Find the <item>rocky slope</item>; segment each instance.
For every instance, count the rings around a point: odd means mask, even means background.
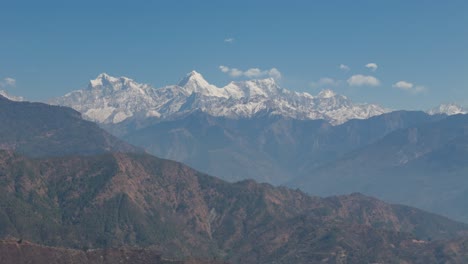
[[[181,80],[178,84],[157,89],[145,84],[140,84],[126,77],[113,77],[106,74],[100,74],[95,80],[91,80],[87,88],[69,93],[62,97],[50,100],[50,103],[58,105],[69,106],[82,113],[86,119],[106,124],[116,124],[126,120],[144,120],[149,118],[166,120],[184,116],[195,111],[200,111],[213,116],[235,118],[248,118],[261,114],[277,115],[281,116],[307,120],[314,119],[324,119],[333,124],[339,124],[351,119],[362,119],[388,112],[388,110],[374,104],[354,104],[347,98],[327,90],[315,96],[305,93],[293,92],[278,86],[273,79],[253,80],[238,82],[232,82],[221,89],[208,83],[201,74],[194,71]]]
[[[350,257],[345,250],[337,251],[336,254],[325,255],[326,245],[340,236],[328,236],[322,237],[322,246],[315,251],[311,251],[308,244],[301,244],[294,248],[289,248],[290,256],[281,258],[277,256],[270,256],[270,263],[290,263],[285,259],[289,259],[295,263],[300,263],[306,258],[308,263],[361,263],[375,259],[385,260],[385,263],[412,263],[416,264],[437,263],[465,264],[468,260],[468,243],[467,239],[455,239],[448,241],[440,241],[430,242],[418,240],[406,240],[396,247],[391,245],[385,245],[383,238],[387,235],[383,232],[379,234],[381,243],[370,251],[363,247],[360,252]],[[199,260],[195,259],[177,260],[169,260],[164,258],[156,251],[151,249],[129,248],[78,250],[54,247],[48,247],[16,239],[0,240],[0,263],[5,264],[112,264],[116,263],[131,264],[229,264],[219,260]],[[344,248],[349,247],[344,239],[340,241]],[[364,232],[361,230],[354,230],[353,234]],[[372,254],[379,256],[374,258],[366,257]]]
[[[309,196],[301,192],[248,181],[231,184],[197,172],[178,163],[160,159],[144,154],[108,154],[92,157],[75,157],[34,160],[3,151],[0,156],[0,233],[2,237],[14,236],[49,245],[82,248],[133,246],[150,246],[170,258],[196,256],[204,258],[213,256],[237,263],[271,263],[273,257],[284,263],[307,263],[313,254],[317,258],[333,258],[338,255],[351,260],[382,260],[400,257],[390,249],[391,244],[398,245],[418,240],[449,238],[467,233],[468,226],[409,207],[386,204],[375,199],[357,194],[323,199]],[[296,249],[309,250],[307,254],[296,254]],[[382,255],[366,253],[367,252],[382,252]],[[389,249],[386,254],[380,247]]]
[[[5,264],[113,264],[117,263],[126,264],[223,264],[219,261],[188,260],[182,261],[168,260],[163,258],[157,251],[149,249],[130,248],[96,249],[78,250],[54,247],[48,247],[16,239],[0,240],[0,263]]]
[[[0,149],[7,149],[31,156],[55,156],[76,154],[89,155],[113,151],[119,151],[124,152],[140,150],[120,140],[99,128],[96,124],[82,119],[80,113],[69,108],[49,105],[39,103],[19,102],[11,101],[4,97],[0,96],[0,144]]]

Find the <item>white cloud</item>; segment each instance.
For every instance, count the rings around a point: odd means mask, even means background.
[[[234,78],[243,76],[251,79],[256,78],[269,77],[273,78],[277,80],[281,79],[282,76],[280,71],[276,68],[272,68],[268,70],[262,70],[258,68],[252,68],[248,69],[245,71],[240,70],[236,68],[230,68],[226,66],[221,65],[219,68],[223,73],[227,73],[230,76]]]
[[[344,64],[340,64],[339,67],[339,69],[345,71],[349,71],[350,69],[350,67]]]
[[[249,69],[248,70],[244,72],[244,75],[249,78],[256,78],[261,77],[264,73],[261,72],[263,71],[258,68],[251,68]]]
[[[313,82],[309,85],[313,88],[324,87],[328,86],[329,87],[334,87],[339,86],[342,82],[343,81],[333,79],[333,78],[324,77],[315,82]]]
[[[413,91],[415,93],[425,92],[427,89],[425,86],[419,85],[417,87],[416,85]]]
[[[6,88],[7,87],[15,87],[16,85],[16,80],[13,78],[7,77],[2,80],[0,80],[0,87]]]
[[[277,68],[273,68],[269,70],[268,75],[273,78],[277,80],[281,79],[282,77],[282,75],[280,71]]]
[[[347,83],[351,86],[371,86],[375,87],[380,85],[380,81],[375,77],[374,76],[356,75],[352,75],[347,81]]]
[[[227,67],[222,65],[218,67],[220,68],[220,70],[224,73],[230,72],[229,71],[229,67]]]
[[[377,70],[378,66],[376,63],[369,63],[365,65],[365,67],[370,69],[371,71],[375,72]]]
[[[243,75],[244,74],[241,70],[234,68],[229,70],[229,75],[232,77],[239,77]]]
[[[398,82],[392,85],[395,88],[406,90],[412,89],[414,86],[414,84],[406,81],[398,81]]]
[[[226,38],[225,40],[224,38],[224,42],[228,43],[232,43],[236,40],[233,38]]]
[[[14,86],[16,85],[16,80],[12,78],[7,77],[7,78],[4,79],[4,81],[7,85]]]
[[[423,92],[427,90],[425,86],[420,85],[416,85],[410,82],[404,81],[399,81],[392,85],[392,87],[407,91],[414,93],[419,93]]]

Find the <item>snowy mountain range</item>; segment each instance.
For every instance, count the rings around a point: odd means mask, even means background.
[[[431,109],[426,112],[431,115],[438,114],[454,115],[459,114],[466,114],[468,113],[468,109],[454,103],[451,103],[447,104],[442,104],[437,107]]]
[[[49,103],[58,105],[69,106],[82,113],[85,118],[97,122],[107,124],[116,124],[129,119],[142,119],[152,117],[164,119],[171,119],[187,115],[198,110],[213,116],[235,118],[248,118],[260,114],[279,115],[303,120],[324,119],[335,125],[343,123],[350,119],[364,119],[385,113],[389,110],[374,104],[355,104],[349,99],[330,90],[323,90],[316,96],[306,93],[295,92],[279,87],[274,79],[250,80],[230,83],[224,87],[220,88],[209,83],[197,71],[193,71],[188,74],[176,85],[172,85],[160,88],[155,88],[149,85],[138,83],[131,79],[124,77],[113,77],[104,73],[99,75],[96,79],[90,81],[87,88],[69,93],[62,97],[51,99]]]

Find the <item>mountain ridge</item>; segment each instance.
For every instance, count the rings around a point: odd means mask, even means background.
[[[234,183],[229,183],[193,170],[176,162],[158,159],[147,154],[124,153],[109,153],[91,157],[75,157],[31,159],[18,155],[0,151],[1,190],[0,211],[0,234],[22,238],[47,245],[77,248],[93,248],[129,246],[152,247],[170,258],[182,258],[190,256],[199,258],[216,257],[235,263],[270,263],[274,259],[283,259],[282,263],[290,263],[293,258],[299,263],[310,263],[311,259],[325,259],[322,254],[317,256],[314,252],[326,252],[324,256],[331,257],[341,251],[351,263],[359,263],[365,260],[386,260],[403,257],[390,250],[390,242],[397,248],[397,252],[406,248],[405,244],[413,246],[419,241],[447,239],[467,235],[468,225],[410,207],[387,204],[376,199],[359,194],[322,198],[310,196],[296,190],[257,183],[251,180]],[[359,255],[363,247],[376,253]],[[307,248],[311,253],[293,257]],[[298,245],[297,250],[293,250],[294,245]]]
[[[467,108],[466,108],[455,103],[449,103],[447,104],[441,104],[438,106],[433,108],[426,111],[427,113],[432,115],[437,114],[455,115],[458,114],[467,114],[468,112]]]
[[[52,156],[71,155],[75,154],[90,155],[112,151],[133,152],[143,151],[131,145],[102,130],[97,124],[85,120],[81,118],[81,113],[68,107],[56,106],[49,105],[42,103],[20,102],[12,101],[4,97],[0,96],[0,144],[0,149],[12,150],[22,154],[34,157]]]
[[[69,106],[83,113],[84,117],[93,121],[106,124],[116,124],[129,119],[141,120],[146,118],[171,119],[185,115],[197,110],[216,116],[234,118],[242,118],[251,117],[261,112],[267,112],[272,115],[278,115],[300,119],[324,119],[334,124],[339,124],[353,118],[363,119],[390,111],[375,104],[354,104],[346,97],[327,90],[315,97],[305,92],[301,93],[292,91],[279,87],[273,78],[232,82],[221,88],[208,83],[199,72],[193,71],[180,80],[178,84],[157,88],[144,84],[140,84],[126,77],[113,77],[106,74],[101,74],[95,79],[90,81],[88,88],[71,92],[62,97],[54,98],[48,102],[57,105]]]
[[[3,97],[9,100],[14,101],[24,101],[25,99],[23,97],[19,96],[15,96],[10,94],[6,91],[4,90],[0,90],[0,97]]]
[[[352,120],[340,125],[333,126],[323,120],[299,120],[278,116],[260,115],[252,118],[232,119],[221,117],[213,117],[205,113],[197,112],[183,118],[159,122],[154,124],[146,125],[133,131],[124,130],[139,124],[128,124],[124,123],[120,126],[105,127],[130,143],[143,148],[154,155],[183,162],[199,170],[222,178],[229,181],[236,181],[248,178],[254,179],[260,182],[269,182],[275,184],[283,184],[306,168],[313,168],[330,161],[350,151],[379,139],[391,131],[422,123],[430,122],[444,117],[440,115],[428,115],[423,112],[396,111],[362,120],[358,119]]]
[[[465,175],[468,169],[465,162],[468,157],[468,115],[457,114],[427,123],[415,124],[403,129],[393,131],[380,139],[368,145],[350,152],[335,160],[312,170],[306,169],[293,180],[287,186],[298,187],[305,191],[320,195],[327,195],[345,193],[352,191],[357,191],[383,199],[390,202],[407,204],[435,212],[461,221],[468,222],[468,214],[462,209],[466,207],[467,196],[466,181]]]

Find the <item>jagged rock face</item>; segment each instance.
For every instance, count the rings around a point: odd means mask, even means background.
[[[116,124],[126,120],[141,120],[152,117],[160,119],[171,119],[189,114],[196,111],[204,112],[213,116],[219,116],[233,118],[243,118],[252,117],[260,113],[302,119],[324,119],[333,124],[339,124],[351,119],[362,119],[388,112],[388,110],[374,104],[354,104],[347,98],[328,90],[322,91],[318,96],[313,96],[307,93],[299,93],[280,88],[273,79],[253,80],[238,82],[232,82],[221,89],[208,83],[201,74],[194,71],[181,80],[178,84],[157,89],[145,84],[140,84],[125,77],[116,78],[105,74],[99,75],[95,80],[91,80],[87,89],[75,91],[58,98],[52,99],[50,103],[60,105],[69,106],[82,113],[87,119],[101,123],[110,124]]]

